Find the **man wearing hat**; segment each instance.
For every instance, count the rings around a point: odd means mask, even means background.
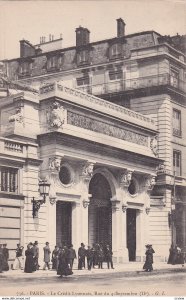
[[[47,270],[46,269],[47,266],[48,270],[50,269],[49,265],[50,259],[50,255],[51,251],[49,246],[49,242],[46,242],[46,246],[43,248],[44,252],[44,264],[45,262],[43,269],[43,270]]]
[[[72,243],[69,248],[68,255],[68,259],[71,269],[73,268],[74,259],[76,258],[76,253],[75,248],[74,250]]]
[[[33,245],[32,251],[33,249],[34,263],[34,268],[35,270],[39,270],[39,266],[38,262],[39,256],[39,252],[38,241],[35,241]]]
[[[81,243],[81,246],[78,250],[78,270],[82,270],[83,266],[85,269],[85,261],[86,251],[84,243]]]
[[[2,248],[3,254],[3,271],[8,271],[9,269],[8,261],[9,257],[9,251],[6,246],[7,246],[7,244],[3,244],[3,250]]]
[[[17,265],[18,263],[18,268],[22,270],[23,270],[23,251],[24,247],[19,244],[17,244],[17,247],[15,253],[16,251],[16,257],[13,264],[13,270],[16,270],[17,269]]]
[[[147,244],[146,247],[146,253],[145,251],[146,258],[145,265],[144,263],[143,269],[147,272],[151,272],[153,269],[153,265],[152,267],[153,261],[153,253],[155,253],[154,249],[153,249],[151,244]]]

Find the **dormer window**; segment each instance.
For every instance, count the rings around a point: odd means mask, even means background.
[[[77,55],[77,65],[82,65],[89,64],[89,51],[87,50],[82,50],[78,52]]]
[[[62,56],[60,55],[50,55],[49,57],[48,55],[47,62],[47,71],[55,71],[59,70],[62,64]]]
[[[116,59],[121,57],[122,55],[122,45],[118,43],[116,44],[112,44],[114,45],[110,46],[109,53],[109,58],[112,59]]]
[[[19,70],[19,75],[20,77],[29,76],[31,75],[32,66],[32,62],[28,61],[22,61],[21,63],[20,61]]]

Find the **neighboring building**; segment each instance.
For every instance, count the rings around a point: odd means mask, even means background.
[[[52,192],[56,193],[57,205],[57,227],[52,223],[53,232],[51,242],[60,242],[61,237],[67,242],[72,241],[77,246],[80,241],[92,243],[100,240],[106,234],[106,242],[112,242],[115,257],[127,259],[125,247],[137,249],[135,253],[129,250],[129,260],[140,259],[144,250],[144,242],[148,240],[154,245],[157,255],[162,259],[166,259],[171,242],[177,243],[181,247],[186,247],[186,201],[185,197],[186,187],[186,135],[183,129],[185,127],[186,91],[185,37],[164,37],[153,31],[149,31],[125,35],[125,24],[122,19],[117,19],[117,37],[96,42],[90,43],[89,38],[90,33],[88,29],[82,27],[76,28],[76,46],[63,49],[60,45],[63,39],[51,40],[46,43],[43,37],[40,44],[35,46],[24,40],[20,41],[20,58],[4,61],[7,76],[11,81],[36,88],[41,87],[41,95],[32,97],[37,100],[28,101],[33,112],[34,121],[38,126],[31,139],[28,132],[27,139],[35,143],[39,143],[38,158],[43,161],[40,170],[42,176],[55,177],[52,170],[47,164],[52,155],[57,157],[62,162],[61,169],[66,172],[65,179],[76,178],[74,185],[62,184],[57,180],[57,186]],[[111,225],[111,221],[97,217],[100,214],[109,216],[109,203],[107,207],[108,211],[101,212],[101,205],[98,200],[96,209],[97,213],[93,218],[92,198],[101,198],[100,189],[94,193],[94,187],[100,180],[105,188],[105,193],[109,199],[113,199],[114,191],[111,181],[104,172],[110,171],[119,185],[119,180],[117,176],[122,169],[128,169],[133,171],[132,182],[129,189],[134,194],[127,193],[120,196],[120,207],[123,200],[127,207],[127,224],[121,215],[112,215],[113,220]],[[139,138],[139,147],[151,147],[155,154],[158,148],[158,157],[161,161],[147,151],[142,151],[133,143],[128,144],[129,140],[120,142],[114,142],[106,140],[106,135],[112,135],[112,140],[126,133],[120,133],[119,116],[112,113],[112,122],[105,107],[107,102],[111,102],[119,105],[124,113],[122,119],[126,127],[137,134],[141,131],[150,140],[150,135],[156,137],[147,145],[142,143],[143,137]],[[87,161],[93,163],[93,177],[90,181],[89,189],[81,178],[76,176],[76,168],[80,172],[77,160],[82,160],[82,152]],[[155,167],[160,163],[155,187],[151,192],[149,207],[141,200],[141,196],[144,192],[143,187],[147,184],[139,182],[144,180],[147,174],[155,175]],[[63,116],[67,115],[60,126],[54,125],[57,130],[46,129],[46,122],[45,103],[54,103],[48,110],[59,111]],[[78,221],[77,210],[60,201],[73,201],[69,194],[74,195],[73,204],[78,202],[76,186],[79,192],[79,199],[88,201],[88,194],[93,194],[88,209],[89,213],[81,212],[83,225]],[[61,228],[65,225],[59,220],[64,220],[69,213],[72,220],[72,228],[66,228],[64,233]],[[37,235],[35,229],[35,225],[25,225],[25,243],[29,240],[30,229],[33,226],[33,236]],[[143,209],[147,207],[148,217],[139,218],[139,204]],[[84,101],[85,94],[80,91],[97,96],[108,101],[105,102],[88,95],[89,103]],[[126,226],[127,234],[120,235],[120,226]],[[143,219],[148,219],[148,226],[136,224]],[[144,124],[139,123],[142,114],[147,116]],[[56,132],[62,132],[64,145]],[[113,110],[119,110],[118,106],[110,104]],[[94,220],[101,220],[108,225],[99,224]],[[82,196],[80,190],[86,191],[86,197]],[[80,225],[79,229],[75,227],[74,220]],[[102,166],[105,171],[100,171],[100,175],[96,175]],[[103,108],[96,111],[96,104]],[[133,140],[133,133],[126,134]],[[69,90],[66,94],[64,86],[68,86]],[[149,193],[145,193],[145,198],[149,200]],[[60,103],[52,102],[55,97]],[[148,233],[143,233],[144,228],[148,229]],[[155,120],[155,125],[151,122],[149,118]],[[42,235],[42,243],[47,236]],[[1,133],[7,137],[6,130]],[[130,121],[126,119],[127,115],[131,117]],[[59,86],[53,82],[61,82]],[[108,231],[104,234],[106,225]],[[136,241],[132,246],[131,240]],[[63,185],[63,192],[59,190]],[[69,99],[70,93],[74,96]],[[76,237],[79,232],[83,234]],[[119,207],[114,212],[120,211]],[[115,197],[116,203],[119,197]],[[73,126],[77,127],[74,132]],[[29,223],[26,218],[25,224]],[[130,123],[129,128],[126,122]],[[42,231],[47,232],[46,228]],[[100,114],[102,110],[102,119]]]

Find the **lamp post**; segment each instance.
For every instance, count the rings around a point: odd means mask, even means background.
[[[39,182],[39,191],[40,195],[44,198],[43,199],[37,200],[33,197],[32,202],[33,206],[32,207],[32,213],[34,219],[37,215],[38,210],[39,211],[41,205],[45,203],[46,203],[46,196],[49,195],[50,183],[47,182],[47,180],[43,180]]]

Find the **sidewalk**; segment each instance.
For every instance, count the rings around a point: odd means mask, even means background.
[[[90,271],[86,269],[82,270],[78,270],[75,265],[73,271],[73,275],[79,276],[96,275],[94,276],[101,275],[111,273],[115,274],[119,273],[123,273],[129,276],[145,275],[147,274],[143,269],[143,263],[139,262],[129,262],[131,263],[116,264],[114,265],[114,269],[107,269],[106,263],[104,266],[104,269],[100,269],[96,268],[90,270]],[[5,277],[9,278],[18,277],[20,278],[25,277],[37,277],[53,277],[57,275],[55,270],[43,270],[41,269],[37,271],[32,273],[26,273],[25,274],[23,270],[10,270],[1,274],[0,273],[0,277]],[[164,262],[165,263],[154,263],[153,269],[154,268],[153,272],[150,274],[157,274],[161,273],[162,274],[178,272],[186,272],[186,264],[183,268],[181,265],[168,265],[168,264]]]

